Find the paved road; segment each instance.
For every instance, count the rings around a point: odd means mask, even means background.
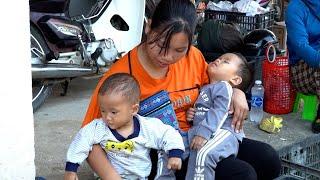
[[[83,118],[92,92],[96,84],[98,79],[88,79],[78,78],[71,81],[67,96],[60,96],[61,88],[56,87],[53,94],[38,111],[34,113],[35,139],[35,147],[36,155],[35,153],[36,174],[50,180],[62,179],[63,177],[65,162],[65,158],[68,147],[72,139],[80,127]],[[93,179],[91,170],[87,163],[85,163],[80,167],[79,176],[80,179]]]

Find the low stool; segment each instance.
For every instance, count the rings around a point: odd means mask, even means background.
[[[316,117],[317,113],[318,101],[317,95],[305,94],[298,92],[296,96],[295,102],[294,105],[293,112],[300,112],[301,114],[301,119],[304,120],[312,122]]]

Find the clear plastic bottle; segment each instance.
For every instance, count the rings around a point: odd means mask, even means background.
[[[250,117],[250,121],[252,121],[258,124],[260,123],[263,117],[264,112],[263,111],[263,104],[264,92],[264,88],[262,85],[262,84],[261,80],[256,80],[254,85],[251,90],[251,106]]]

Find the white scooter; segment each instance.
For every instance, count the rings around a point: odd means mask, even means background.
[[[115,60],[138,44],[141,40],[145,15],[145,0],[65,0],[30,0],[30,24],[32,80],[33,101],[32,99],[33,111],[37,110],[51,93],[53,85],[61,82],[64,86],[64,91],[62,95],[66,94],[68,83],[74,77],[93,75],[100,74],[108,70],[108,68]]]

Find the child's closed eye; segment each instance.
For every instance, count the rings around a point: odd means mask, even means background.
[[[223,63],[230,64],[229,60],[223,60]]]

